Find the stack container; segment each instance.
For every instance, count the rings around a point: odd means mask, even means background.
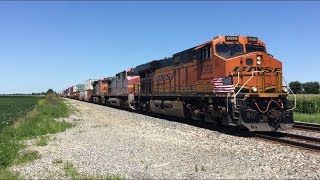
[[[86,80],[85,85],[85,90],[93,90],[93,88],[92,84],[95,80],[96,82],[96,79],[88,79],[90,80]]]
[[[70,98],[74,97],[74,95],[73,86],[71,87],[69,87],[69,97],[72,97]]]
[[[80,91],[79,100],[84,100],[85,95],[85,91]]]
[[[93,79],[88,79],[90,80],[86,80],[85,85],[85,93],[84,100],[87,101],[91,101],[91,97],[93,90],[93,88],[92,83],[97,80]]]
[[[80,100],[82,100],[81,97],[81,92],[85,92],[84,91],[85,84],[77,84],[76,87],[76,98]]]

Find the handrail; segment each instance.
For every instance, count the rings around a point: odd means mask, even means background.
[[[236,85],[237,87],[240,82],[240,75],[238,71],[237,73],[238,77],[238,81],[237,84],[234,85],[234,88],[236,88]],[[228,108],[229,110],[228,106],[229,102],[228,101],[230,93],[228,91],[227,96],[227,106],[226,110],[228,114]]]
[[[294,96],[295,103],[293,108],[292,108],[288,110],[292,110],[296,108],[297,101],[296,100],[296,94],[294,94],[290,87],[290,85],[289,87],[284,77],[283,75],[282,77],[287,87]]]
[[[234,98],[235,100],[235,98],[240,92],[247,83],[253,78],[254,74],[254,73],[259,72],[264,72],[262,71],[253,71],[251,76],[241,87],[235,95]]]
[[[236,85],[234,85],[234,87],[238,86],[238,85],[240,81],[240,75],[238,71],[237,73],[238,77],[238,81]]]

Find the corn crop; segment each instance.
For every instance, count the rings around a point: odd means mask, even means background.
[[[298,94],[297,97],[297,106],[295,110],[297,112],[309,114],[316,114],[320,113],[320,94]],[[293,95],[289,95],[289,100],[291,103],[292,105],[294,102],[294,97]]]

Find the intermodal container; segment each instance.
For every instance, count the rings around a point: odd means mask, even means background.
[[[93,79],[88,79],[90,80],[86,80],[85,85],[85,90],[93,90],[93,88],[92,83],[97,80]]]

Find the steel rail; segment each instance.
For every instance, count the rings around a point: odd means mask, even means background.
[[[293,127],[297,129],[305,129],[309,130],[318,131],[320,132],[320,124],[312,123],[311,123],[295,122],[294,126]]]
[[[294,146],[306,149],[315,150],[320,152],[320,145],[316,145],[320,143],[320,139],[318,138],[311,137],[299,135],[286,133],[279,133],[277,136],[269,135],[262,133],[255,132],[254,136],[263,139],[270,140],[276,142],[280,142],[280,143]],[[309,142],[313,142],[313,144],[304,142],[301,142],[301,140],[307,141]],[[285,139],[287,138],[293,138],[291,139]],[[280,137],[279,135],[280,134]],[[296,140],[293,140],[294,139]]]

